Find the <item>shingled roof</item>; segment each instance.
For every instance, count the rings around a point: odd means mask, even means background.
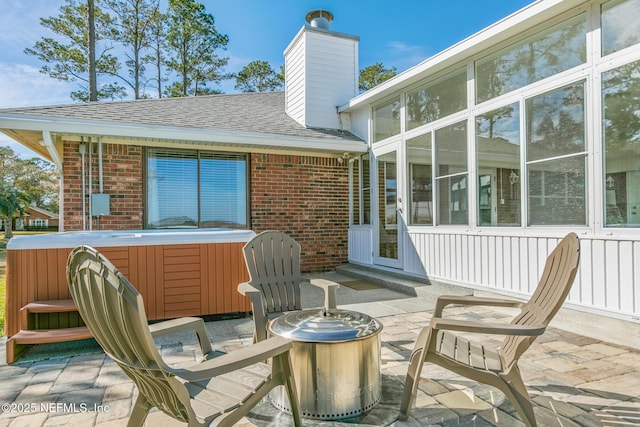
[[[321,138],[348,141],[362,141],[350,132],[330,129],[305,128],[285,113],[285,92],[270,92],[215,95],[192,97],[136,100],[128,101],[103,102],[35,107],[0,109],[0,116],[4,116],[87,121],[103,123],[116,123],[120,125],[132,125],[209,130],[280,135],[303,138]]]

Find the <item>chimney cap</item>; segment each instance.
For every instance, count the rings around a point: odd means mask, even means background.
[[[313,27],[325,29],[329,29],[329,24],[333,21],[334,17],[332,13],[326,10],[319,9],[308,12],[306,16],[306,22],[310,24]]]

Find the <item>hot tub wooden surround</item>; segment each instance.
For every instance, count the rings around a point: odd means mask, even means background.
[[[251,308],[248,299],[237,292],[237,284],[249,280],[242,253],[245,237],[235,241],[208,242],[114,246],[94,246],[118,268],[140,292],[144,300],[147,317],[151,320],[167,319],[176,317],[249,312]],[[70,297],[66,276],[66,261],[72,247],[55,248],[46,241],[37,249],[38,238],[26,245],[9,245],[7,252],[7,276],[5,333],[9,337],[6,348],[7,363],[12,363],[28,348],[24,345],[85,339],[90,336]],[[106,244],[123,243],[110,241]]]

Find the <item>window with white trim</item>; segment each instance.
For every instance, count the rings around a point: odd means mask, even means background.
[[[147,185],[146,228],[182,228],[213,227],[248,228],[248,165],[247,156],[243,154],[149,148],[147,152]]]

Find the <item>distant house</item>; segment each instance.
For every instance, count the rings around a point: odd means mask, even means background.
[[[45,230],[58,230],[59,222],[59,214],[32,205],[27,208],[23,220],[23,226],[30,230],[36,230],[40,229]]]
[[[61,229],[204,227],[216,226],[286,231],[303,244],[305,270],[327,269],[348,262],[515,296],[531,294],[550,248],[570,230],[581,236],[581,270],[567,302],[576,309],[640,323],[640,69],[640,0],[539,0],[363,94],[357,94],[358,38],[329,30],[330,15],[312,15],[285,50],[286,92],[261,93],[8,109],[0,110],[0,130],[53,161],[62,172]]]
[[[59,226],[59,215],[55,213],[32,205],[27,208],[22,216],[17,214],[14,216],[12,230],[20,231],[25,230],[52,230],[57,231]],[[0,230],[4,230],[4,225],[3,220],[0,220]]]

